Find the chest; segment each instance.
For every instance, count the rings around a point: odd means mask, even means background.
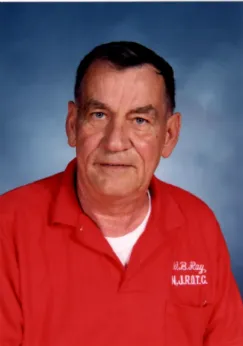
[[[141,257],[143,242],[134,247],[127,269],[123,267],[112,251],[105,254],[91,248],[73,240],[68,232],[51,232],[40,237],[29,239],[21,258],[21,281],[23,296],[23,306],[25,318],[25,346],[50,346],[83,345],[87,346],[132,345],[148,346],[153,345],[171,346],[180,344],[182,346],[198,346],[202,344],[204,330],[210,314],[210,304],[213,286],[211,268],[203,250],[199,251],[198,246],[189,246],[188,242],[180,243],[171,240],[157,245],[145,258]]]

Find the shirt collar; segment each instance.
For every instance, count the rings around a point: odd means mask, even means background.
[[[63,224],[76,227],[79,217],[82,212],[81,206],[80,206],[76,192],[76,176],[77,162],[75,157],[67,166],[64,172],[63,172],[57,194],[54,196],[53,201],[51,213],[51,222],[55,224]]]

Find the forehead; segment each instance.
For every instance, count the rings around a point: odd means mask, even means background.
[[[163,78],[152,65],[144,65],[122,69],[118,69],[112,66],[107,62],[96,62],[90,66],[86,73],[82,83],[81,94],[83,99],[90,98],[94,98],[112,105],[112,104],[132,106],[140,106],[141,104],[150,103],[157,107],[166,102],[166,97],[165,86]]]

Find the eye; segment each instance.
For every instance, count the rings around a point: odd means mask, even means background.
[[[148,120],[145,119],[140,117],[136,117],[138,118],[135,118],[135,120],[138,125],[142,125],[149,122],[148,121]]]
[[[104,118],[105,114],[102,112],[96,112],[92,113],[92,116],[98,119],[100,119]]]

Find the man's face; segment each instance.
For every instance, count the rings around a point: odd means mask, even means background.
[[[76,149],[78,168],[78,178],[82,185],[92,194],[121,197],[131,194],[135,194],[147,189],[153,174],[159,162],[161,156],[168,157],[176,144],[180,127],[180,118],[179,114],[170,115],[163,78],[157,74],[154,68],[148,65],[121,70],[117,70],[105,62],[96,62],[88,70],[82,82],[82,89],[79,101],[79,106],[70,101],[66,126],[69,144]]]

